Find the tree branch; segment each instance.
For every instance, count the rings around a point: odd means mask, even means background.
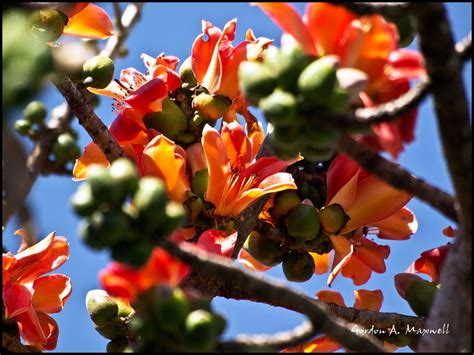
[[[435,298],[427,322],[428,328],[443,323],[450,323],[455,332],[451,337],[442,337],[430,335],[423,337],[419,345],[420,351],[472,351],[471,329],[472,325],[472,249],[472,144],[470,116],[461,70],[461,61],[455,50],[455,46],[444,4],[432,3],[424,3],[423,5],[413,4],[413,15],[420,38],[420,46],[426,62],[426,66],[432,85],[432,89],[438,125],[444,153],[458,202],[457,210],[460,229],[460,233],[445,262],[440,281],[442,286]]]
[[[161,240],[159,245],[170,254],[188,264],[196,271],[204,275],[217,276],[221,279],[231,281],[237,288],[246,290],[251,295],[258,298],[262,295],[289,303],[298,312],[307,316],[317,330],[327,333],[331,338],[352,350],[375,352],[384,352],[383,348],[374,337],[365,335],[360,336],[349,329],[350,324],[342,319],[333,319],[329,314],[326,305],[315,302],[300,291],[290,289],[279,280],[267,277],[241,269],[231,263],[229,259],[209,253],[189,243],[183,243],[179,246],[167,240]]]
[[[65,77],[58,83],[54,83],[65,99],[74,115],[78,117],[79,122],[102,151],[110,162],[120,157],[126,156],[122,149],[111,134],[108,129],[96,114],[80,89],[67,77]]]
[[[351,11],[360,15],[381,14],[385,16],[394,17],[402,16],[407,14],[410,4],[406,2],[352,2],[350,3],[343,3],[337,4],[345,7]]]

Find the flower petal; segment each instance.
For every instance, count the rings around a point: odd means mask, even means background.
[[[80,158],[76,160],[73,170],[73,180],[78,181],[82,180],[87,179],[88,175],[88,168],[94,164],[98,164],[108,168],[110,164],[102,151],[95,143],[91,142],[86,147],[83,154]]]
[[[109,129],[110,132],[114,137],[119,145],[126,145],[133,144],[146,145],[149,141],[148,136],[145,131],[146,130],[145,126],[140,118],[134,117],[135,116],[143,117],[135,110],[129,109],[125,109],[119,114],[113,122]]]
[[[320,300],[325,302],[328,303],[332,303],[336,304],[340,306],[346,307],[344,300],[342,296],[339,292],[335,291],[327,290],[322,290],[315,294]]]
[[[160,78],[154,78],[142,85],[129,96],[127,98],[125,101],[128,104],[133,108],[147,110],[155,112],[158,112],[162,110],[162,100],[168,96],[168,90],[166,82]]]
[[[26,344],[35,346],[41,349],[44,349],[44,345],[47,344],[47,337],[44,332],[38,316],[40,315],[32,308],[28,312],[20,313],[16,318],[20,334],[20,335],[24,340]]]
[[[330,338],[326,336],[322,336],[308,343],[303,346],[303,352],[308,353],[308,352],[315,353],[320,353],[318,352],[325,353],[334,352],[342,348],[342,346],[338,343],[334,341]]]
[[[60,312],[63,308],[72,291],[72,288],[70,278],[61,274],[55,274],[53,275],[44,276],[35,280],[33,284],[34,292],[32,302],[33,302],[33,306],[37,311],[47,313],[55,313]]]
[[[331,252],[324,254],[311,253],[311,251],[310,254],[313,258],[315,265],[315,274],[319,275],[328,272],[330,268],[331,256]]]
[[[184,157],[177,153],[177,147],[174,142],[162,135],[158,135],[147,145],[143,152],[142,159],[142,164],[145,174],[155,176],[164,180],[170,198],[177,202],[183,203],[186,197],[186,192],[190,190],[188,179],[186,175],[186,165]]]
[[[447,255],[452,244],[448,243],[448,244],[443,246],[431,249],[421,253],[421,257],[416,260],[405,272],[410,273],[423,273],[429,275],[434,283],[437,283],[439,279],[440,273]]]
[[[327,205],[342,188],[349,183],[349,182],[357,172],[361,170],[360,166],[353,160],[347,156],[343,154],[339,154],[331,163],[327,173]]]
[[[236,242],[238,233],[237,234],[237,230],[229,235],[224,231],[220,231],[215,229],[208,229],[202,233],[197,242],[197,246],[206,251],[220,255],[230,258]]]
[[[4,306],[5,318],[8,319],[15,317],[22,313],[26,312],[32,308],[32,295],[31,290],[27,287],[21,284],[17,283],[12,284],[9,282],[7,282],[3,285],[2,296]]]
[[[252,160],[252,144],[241,125],[237,122],[225,123],[224,121],[221,132],[221,137],[226,149],[228,158],[231,166],[240,169],[245,168]]]
[[[405,79],[407,80],[423,78],[427,75],[424,66],[424,60],[422,55],[417,51],[412,50],[408,49],[399,49],[391,52],[388,59],[389,69],[389,74],[390,78],[394,80],[401,79]]]
[[[239,262],[241,263],[247,268],[254,271],[260,271],[262,272],[271,269],[271,267],[266,266],[257,261],[256,259],[251,256],[248,252],[243,249],[242,248],[239,254]]]
[[[88,38],[104,39],[109,37],[113,34],[112,29],[113,28],[111,20],[107,13],[100,7],[91,3],[90,3],[80,11],[68,18],[68,22],[64,29],[63,34],[77,36]]]
[[[360,289],[354,291],[355,299],[354,308],[364,310],[376,311],[377,312],[379,311],[382,305],[383,299],[383,294],[381,290],[374,290],[372,291]]]
[[[285,32],[293,36],[301,45],[306,54],[317,55],[318,53],[314,43],[310,32],[300,16],[294,7],[287,3],[260,3],[253,3],[258,6]]]
[[[210,63],[213,57],[214,49],[217,45],[219,39],[221,35],[222,31],[211,23],[203,20],[202,23],[202,34],[198,36],[192,46],[191,65],[198,83],[201,83],[208,69]]]
[[[418,224],[417,220],[415,216],[407,207],[401,209],[389,217],[374,224],[374,226],[378,227],[380,230],[378,237],[382,239],[397,240],[405,240],[410,238],[410,236],[416,232],[418,228]]]
[[[379,245],[367,239],[363,239],[361,243],[354,247],[355,249],[354,256],[372,270],[378,273],[383,273],[386,271],[385,260],[389,256],[390,252],[390,247],[386,246]]]

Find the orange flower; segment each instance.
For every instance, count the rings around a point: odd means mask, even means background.
[[[110,37],[113,33],[112,29],[113,27],[111,19],[105,11],[100,7],[91,3],[84,3],[60,4],[56,9],[62,12],[69,18],[62,34],[82,37],[86,38],[103,39]]]
[[[240,95],[238,84],[238,67],[241,62],[247,60],[253,61],[258,60],[262,57],[264,50],[274,41],[263,37],[255,38],[251,30],[247,30],[246,39],[235,47],[231,46],[235,35],[237,19],[233,19],[226,24],[223,31],[216,27],[212,23],[202,20],[202,34],[197,37],[193,45],[191,59],[192,69],[196,77],[198,83],[208,89],[211,94],[217,95],[217,94],[226,96],[234,100]]]
[[[356,163],[345,155],[339,155],[331,164],[328,170],[327,177],[328,195],[326,205],[339,204],[350,218],[346,225],[338,234],[329,236],[335,252],[332,270],[328,280],[328,286],[332,283],[335,277],[342,271],[343,276],[352,278],[355,285],[361,285],[368,281],[372,271],[382,274],[386,270],[384,260],[388,257],[390,250],[388,246],[381,246],[367,239],[362,231],[364,227],[371,233],[377,234],[379,238],[398,240],[408,239],[417,229],[417,222],[415,216],[404,206],[411,199],[412,195],[398,190],[365,171]],[[347,233],[356,233],[352,238],[346,238]]]
[[[296,347],[285,349],[281,352],[303,352],[307,353],[326,352],[334,352],[344,347],[327,336],[321,336],[307,343],[305,343]],[[379,311],[382,305],[383,297],[381,290],[370,291],[361,289],[361,290],[354,290],[355,301],[353,308],[361,310]],[[328,303],[333,303],[346,308],[343,298],[339,292],[327,290],[322,290],[315,295],[321,300]]]
[[[395,25],[388,22],[380,15],[358,16],[342,7],[328,3],[309,3],[306,8],[305,14],[302,19],[295,8],[286,3],[255,3],[280,26],[285,33],[282,42],[297,41],[306,53],[313,56],[336,55],[340,57],[342,67],[354,67],[368,74],[369,80],[368,89],[360,96],[365,106],[371,106],[392,100],[409,90],[409,80],[419,78],[426,75],[423,65],[423,59],[418,52],[398,48],[399,36]],[[374,135],[366,142],[378,150],[387,150],[395,159],[403,148],[403,143],[410,143],[414,138],[414,130],[417,113],[415,109],[394,122],[384,123],[373,126]]]
[[[255,160],[255,156],[258,149],[254,145],[259,143],[253,142],[245,133],[242,126],[236,121],[228,124],[224,122],[220,133],[208,125],[204,128],[202,140],[203,149],[206,156],[209,172],[208,188],[204,198],[215,206],[214,215],[219,216],[236,216],[263,195],[288,189],[297,189],[291,174],[280,172],[301,158],[299,157],[289,161],[282,161],[274,157],[266,157]]]
[[[61,266],[69,258],[69,247],[65,237],[56,237],[54,231],[35,245],[20,251],[15,255],[8,253],[2,253],[2,284],[3,288],[2,295],[6,319],[11,319],[17,322],[21,337],[25,340],[26,344],[34,346],[42,350],[53,350],[56,346],[59,329],[57,323],[47,314],[60,312],[71,293],[72,289],[69,277],[61,274],[45,275]]]
[[[138,294],[158,284],[166,284],[172,287],[178,286],[180,282],[188,273],[189,267],[171,256],[167,252],[157,247],[153,251],[151,257],[143,267],[136,269],[122,263],[113,261],[104,269],[99,274],[99,280],[103,288],[110,295],[116,297],[120,297],[132,302]]]
[[[449,242],[448,244],[422,252],[420,258],[413,262],[405,272],[413,274],[422,273],[429,275],[434,283],[438,283],[439,281],[440,273],[445,261],[447,255],[450,249],[451,245]]]

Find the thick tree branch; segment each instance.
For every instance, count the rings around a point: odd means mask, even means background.
[[[420,39],[420,46],[426,62],[426,66],[431,82],[436,113],[444,153],[458,202],[457,210],[460,229],[460,234],[449,254],[440,279],[442,287],[435,298],[427,323],[428,328],[444,323],[450,323],[455,333],[449,337],[442,337],[430,335],[423,337],[419,345],[420,351],[472,351],[472,340],[471,336],[472,324],[472,198],[472,144],[470,114],[463,83],[460,57],[456,55],[455,46],[444,4],[432,3],[413,4],[413,14]]]
[[[407,14],[410,4],[406,2],[350,2],[348,3],[343,3],[337,4],[347,8],[353,12],[362,15],[381,14],[385,16],[394,17],[402,16]]]
[[[452,220],[457,222],[457,217],[454,198],[447,193],[427,183],[423,180],[416,177],[406,170],[402,168],[397,164],[387,160],[364,145],[354,140],[351,136],[346,134],[341,136],[338,142],[338,146],[340,150],[359,163],[364,169],[382,179],[397,188],[412,194],[427,203]]]
[[[316,329],[328,334],[332,338],[351,350],[374,352],[384,352],[383,348],[375,338],[365,335],[361,336],[349,330],[349,323],[341,319],[334,319],[328,312],[326,305],[316,303],[300,291],[292,290],[279,280],[267,277],[241,269],[231,263],[229,259],[209,253],[189,243],[184,243],[179,246],[167,240],[162,240],[159,245],[175,257],[187,263],[196,271],[204,275],[217,276],[224,280],[230,280],[237,288],[246,290],[251,295],[258,297],[263,295],[291,303],[296,311],[305,315],[309,318]]]
[[[102,151],[110,162],[120,157],[126,156],[122,149],[111,134],[105,125],[95,113],[91,106],[82,92],[68,77],[62,79],[59,83],[55,83],[56,86],[66,100],[71,110],[78,118],[79,122]]]

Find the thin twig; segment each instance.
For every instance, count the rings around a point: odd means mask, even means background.
[[[232,264],[229,259],[205,251],[189,243],[184,243],[179,246],[167,240],[162,240],[159,245],[172,255],[188,264],[196,271],[204,275],[215,276],[233,283],[234,288],[245,289],[251,295],[258,296],[264,294],[272,298],[277,298],[292,304],[297,312],[304,314],[310,319],[315,329],[323,332],[349,349],[359,351],[384,352],[383,348],[373,336],[359,335],[351,331],[347,322],[341,319],[336,319],[329,314],[326,305],[316,303],[299,291],[290,289],[280,280],[271,278],[242,269]]]
[[[339,149],[360,164],[362,168],[373,174],[396,188],[410,193],[427,203],[452,220],[456,222],[457,217],[454,198],[447,193],[415,176],[395,163],[388,160],[379,155],[363,144],[358,142],[348,134],[341,136],[338,142]]]
[[[66,100],[74,115],[78,117],[79,122],[102,151],[107,158],[108,161],[111,162],[120,157],[124,157],[125,153],[105,125],[95,113],[92,107],[80,89],[67,76],[59,82],[54,83],[63,96]]]
[[[124,28],[122,24],[122,12],[120,6],[120,4],[116,2],[112,2],[114,13],[115,16],[117,29],[121,32],[122,32]]]

